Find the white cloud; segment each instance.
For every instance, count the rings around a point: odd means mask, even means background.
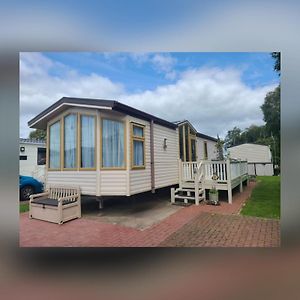
[[[173,69],[176,63],[176,59],[169,54],[155,54],[152,58],[151,60],[156,70],[161,73],[165,73],[166,78],[169,79],[175,79],[176,75],[176,73]]]
[[[260,107],[267,92],[275,88],[275,85],[253,88],[246,86],[241,80],[241,71],[234,69],[204,68],[200,69],[191,69],[179,74],[177,81],[172,84],[159,86],[153,91],[147,90],[139,93],[131,94],[127,93],[123,84],[113,82],[108,78],[96,74],[82,75],[64,65],[58,65],[53,61],[40,54],[26,53],[21,56],[20,68],[21,72],[20,99],[20,113],[21,137],[27,137],[29,130],[26,123],[31,118],[63,96],[85,97],[109,99],[115,99],[132,106],[170,121],[188,119],[200,132],[215,136],[219,134],[224,137],[226,132],[236,126],[244,128],[254,124],[263,124],[262,113]],[[171,69],[172,64],[161,58],[155,59],[165,71]],[[62,71],[59,76],[52,75],[53,69]]]
[[[123,98],[128,104],[144,110],[150,113],[154,113],[158,116],[172,121],[186,119],[190,120],[200,132],[215,136],[218,134],[224,136],[228,130],[235,126],[243,128],[250,126],[252,124],[263,124],[263,118],[260,106],[263,103],[266,93],[276,87],[272,85],[253,89],[245,85],[241,80],[241,73],[233,69],[228,69],[224,70],[216,68],[205,69],[195,69],[184,72],[176,83],[159,87],[153,91],[147,91],[133,95],[129,95]]]
[[[92,73],[88,75],[82,75],[64,65],[58,64],[41,54],[35,53],[24,53],[20,55],[20,112],[21,116],[20,121],[20,133],[21,137],[27,137],[30,130],[26,123],[33,117],[64,96],[75,97],[98,98],[116,99],[122,94],[124,94],[124,88],[122,84],[113,82],[108,78]],[[51,75],[54,71],[56,75]]]
[[[138,52],[125,53],[115,52],[105,52],[103,55],[106,60],[115,62],[124,63],[128,59],[135,63],[137,66],[141,67],[145,64],[150,64],[154,71],[165,76],[166,79],[172,80],[176,79],[177,73],[175,70],[175,66],[178,60],[169,53],[160,53]]]

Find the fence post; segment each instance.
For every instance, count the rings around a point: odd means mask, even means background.
[[[231,177],[231,170],[230,159],[228,159],[226,160],[227,174],[227,182],[228,198],[228,203],[232,204],[232,194]]]
[[[197,174],[195,178],[195,204],[198,205],[199,205],[199,179],[198,172],[200,171],[197,171]]]
[[[239,163],[240,167],[240,187],[239,185],[240,192],[243,192],[243,185],[242,176],[243,178],[242,173],[242,165],[241,158]]]
[[[182,188],[182,161],[183,160],[179,159],[179,188]]]
[[[247,172],[247,187],[249,184],[249,173],[248,164],[248,160],[246,160]]]

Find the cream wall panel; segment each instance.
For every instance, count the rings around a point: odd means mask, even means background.
[[[48,171],[47,174],[47,186],[50,185],[62,185],[79,186],[82,194],[91,195],[96,195],[96,171]]]
[[[175,184],[177,184],[179,179],[178,174],[179,145],[178,144],[178,130],[171,129],[154,123],[154,142],[155,180],[155,187],[159,188]],[[163,146],[165,137],[167,140],[167,147],[165,150]]]

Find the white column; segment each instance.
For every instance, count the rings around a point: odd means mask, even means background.
[[[240,187],[239,185],[240,192],[243,192],[243,188],[242,175],[242,167],[241,158],[239,163],[240,169]]]
[[[226,163],[227,171],[227,181],[228,197],[228,203],[232,204],[232,194],[231,177],[231,172],[230,159],[227,159]]]

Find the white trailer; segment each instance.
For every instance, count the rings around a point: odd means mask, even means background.
[[[46,154],[46,142],[43,140],[30,139],[26,139],[20,138],[19,147],[19,174],[25,176],[30,176],[35,178],[43,182],[45,181],[45,176]]]
[[[231,158],[246,160],[248,161],[248,175],[269,176],[273,176],[274,174],[273,164],[272,159],[272,155],[269,146],[247,143],[229,148],[228,149]]]

